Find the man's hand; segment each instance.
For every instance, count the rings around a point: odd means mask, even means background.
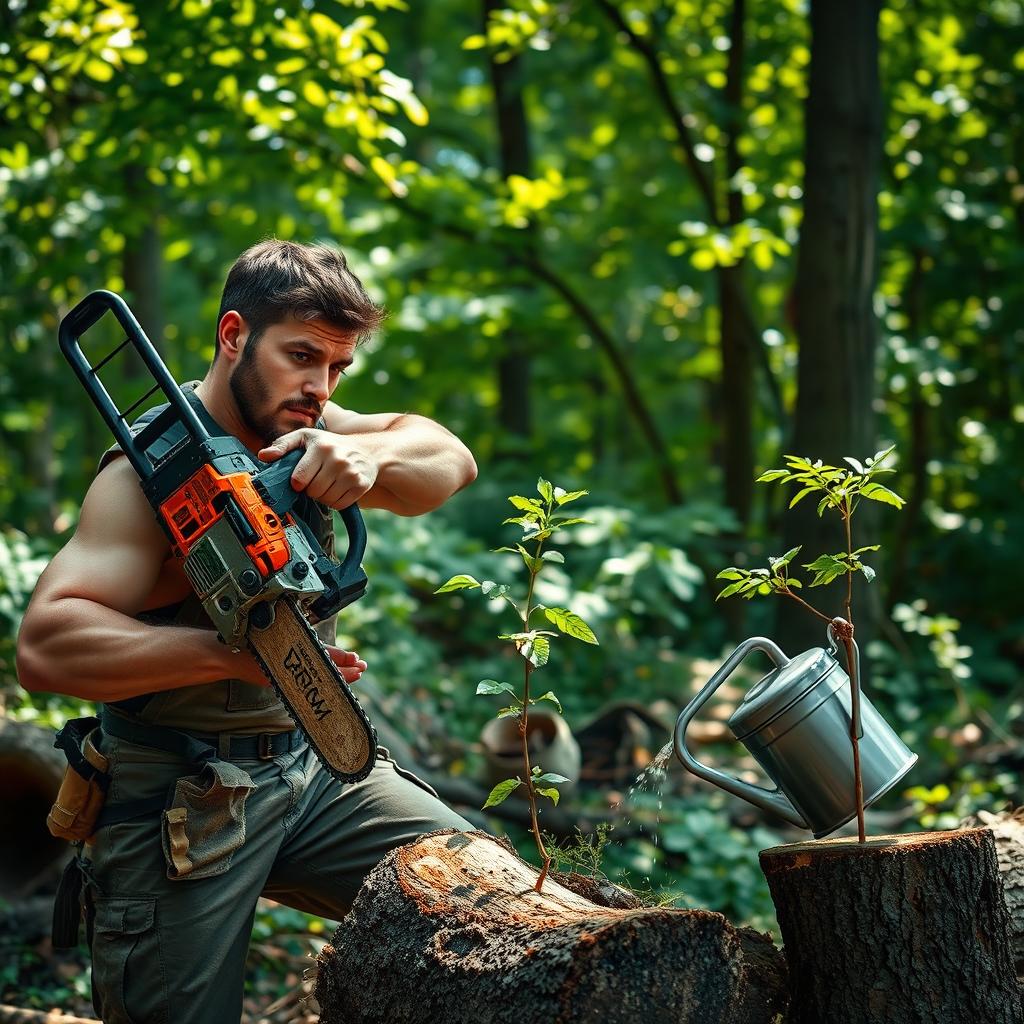
[[[292,473],[291,482],[293,488],[330,507],[341,510],[356,502],[375,485],[380,467],[365,449],[348,436],[311,428],[302,428],[284,435],[258,452],[258,457],[265,462],[273,462],[295,448],[304,448],[305,452]]]
[[[228,651],[230,662],[228,675],[256,685],[270,686],[270,681],[262,671],[256,659],[247,651],[242,650],[237,655]],[[331,645],[325,645],[328,653],[348,684],[356,683],[367,667],[367,663],[356,654]]]

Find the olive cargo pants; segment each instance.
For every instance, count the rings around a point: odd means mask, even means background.
[[[264,895],[298,909],[337,920],[346,914],[365,876],[388,851],[427,832],[441,828],[472,829],[472,825],[441,802],[426,785],[395,764],[380,747],[375,768],[363,782],[342,785],[328,775],[306,743],[269,760],[215,761],[201,776],[197,765],[158,750],[104,735],[102,747],[111,762],[110,802],[146,799],[174,790],[173,810],[107,826],[83,849],[84,901],[92,948],[94,1005],[105,1024],[231,1024],[241,1017],[244,967],[258,896]]]

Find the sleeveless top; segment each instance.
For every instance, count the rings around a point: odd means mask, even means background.
[[[258,686],[239,679],[224,679],[214,682],[200,683],[109,702],[108,706],[124,716],[146,723],[206,733],[233,732],[241,735],[289,731],[296,727],[272,686]],[[211,629],[215,627],[193,592],[182,601],[139,613],[135,618],[152,625],[183,625]],[[328,557],[335,558],[333,509],[300,493],[291,513],[307,522]],[[200,381],[190,381],[180,388],[212,436],[229,436],[228,432],[212,418],[193,391]],[[336,614],[316,624],[315,630],[325,643],[334,644],[336,639],[336,618]],[[161,445],[168,449],[184,429],[174,424],[154,444],[150,451],[159,454]],[[146,411],[132,424],[131,431],[136,434],[166,407],[166,403]],[[97,473],[122,450],[116,443],[102,455],[97,467]],[[319,419],[316,427],[324,430],[324,421]],[[182,666],[183,675],[188,673],[188,666]]]

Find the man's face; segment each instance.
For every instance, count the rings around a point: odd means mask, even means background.
[[[347,366],[351,364],[356,344],[356,334],[343,332],[322,320],[304,321],[291,319],[270,326],[254,341],[248,337],[229,378],[229,385],[244,425],[266,445],[292,430],[314,425]]]

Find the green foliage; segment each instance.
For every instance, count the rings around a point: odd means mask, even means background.
[[[593,833],[585,833],[578,825],[574,829],[573,839],[559,842],[553,836],[545,835],[545,846],[557,872],[573,872],[596,878],[603,875],[602,864],[604,852],[610,841],[611,824],[607,822],[599,822]]]
[[[895,471],[880,465],[895,449],[894,445],[861,462],[851,457],[843,457],[853,469],[825,465],[822,461],[788,455],[784,457],[790,468],[769,470],[759,476],[757,482],[799,483],[800,488],[789,504],[790,509],[809,493],[823,493],[816,512],[820,517],[827,508],[836,509],[848,529],[852,515],[863,498],[902,508],[905,503],[904,498],[873,480],[876,475]],[[803,546],[797,546],[779,557],[769,556],[769,568],[749,569],[731,566],[719,572],[715,578],[731,581],[717,596],[716,600],[736,594],[748,600],[773,593],[790,596],[803,585],[800,580],[789,576],[789,564]],[[833,554],[823,554],[803,566],[815,574],[809,587],[825,586],[843,574],[850,578],[854,572],[861,572],[869,583],[875,578],[875,570],[861,561],[860,555],[867,551],[878,551],[881,546],[876,544]]]

